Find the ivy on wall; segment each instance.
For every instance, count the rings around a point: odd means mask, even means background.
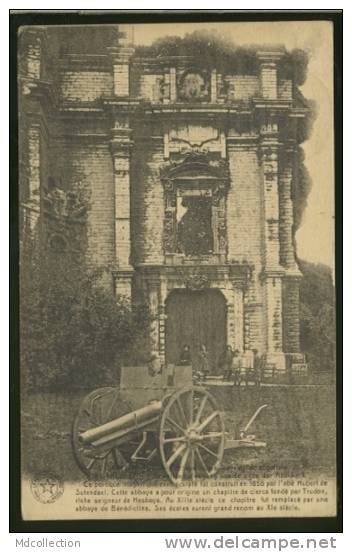
[[[137,46],[135,52],[136,56],[144,57],[159,58],[171,56],[186,56],[192,59],[192,64],[204,69],[215,68],[223,74],[258,74],[258,63],[257,52],[263,49],[263,45],[252,45],[248,47],[240,47],[228,38],[221,35],[216,31],[201,30],[186,34],[184,37],[176,36],[169,36],[158,39],[149,46]],[[289,52],[280,47],[283,54],[279,67],[279,77],[285,79],[292,79],[294,84],[293,92],[295,104],[307,109],[306,117],[301,119],[297,126],[297,141],[299,145],[309,138],[316,115],[316,107],[315,102],[304,97],[298,87],[305,83],[309,59],[308,53],[301,49],[294,49]],[[299,228],[312,184],[310,177],[304,162],[304,150],[299,146],[296,156],[296,176],[293,186],[292,194],[294,214],[294,232]],[[265,49],[278,49],[277,45],[271,47],[266,44]]]
[[[149,46],[137,46],[135,50],[136,56],[145,57],[184,56],[192,57],[196,65],[200,67],[210,67],[215,68],[220,72],[232,74],[257,74],[258,66],[257,51],[262,50],[264,46],[252,45],[248,47],[240,47],[233,42],[216,31],[201,30],[186,34],[184,37],[174,36],[169,36],[158,39]],[[281,78],[292,78],[299,87],[306,81],[308,55],[304,50],[295,49],[290,52],[285,51],[283,58],[280,63]],[[269,49],[267,44],[264,49]],[[278,49],[277,45],[272,48]]]

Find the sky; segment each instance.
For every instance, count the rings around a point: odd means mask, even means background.
[[[306,156],[305,163],[312,179],[312,187],[301,225],[296,235],[298,257],[316,263],[323,263],[332,267],[334,263],[334,169],[333,146],[333,46],[332,23],[325,21],[297,21],[289,22],[193,23],[139,24],[134,25],[134,45],[148,45],[158,38],[169,35],[183,36],[187,33],[202,29],[216,29],[237,45],[264,44],[282,44],[289,50],[296,48],[305,49],[309,54],[309,61],[307,79],[301,89],[306,98],[315,100],[318,112],[310,138],[303,145]]]

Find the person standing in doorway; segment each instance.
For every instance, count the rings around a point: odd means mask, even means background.
[[[258,353],[258,349],[253,349],[253,378],[255,386],[260,387],[262,376],[262,364],[263,366],[262,358]]]
[[[242,366],[242,360],[240,354],[240,352],[237,348],[234,352],[232,367],[234,379],[234,386],[240,385],[241,379],[241,373],[243,369]]]
[[[192,364],[191,359],[191,355],[190,346],[187,344],[185,344],[182,349],[180,355],[178,364],[183,366]]]
[[[225,381],[229,381],[232,379],[233,371],[233,364],[234,354],[231,345],[228,345],[221,355],[220,366],[222,370],[223,374],[223,378]]]

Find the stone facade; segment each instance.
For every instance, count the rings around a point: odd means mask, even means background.
[[[154,315],[150,330],[150,348],[167,357],[167,300],[173,290],[217,290],[223,295],[226,312],[226,342],[251,362],[252,349],[257,349],[266,360],[266,372],[283,373],[293,365],[305,366],[299,343],[299,272],[294,251],[292,189],[298,128],[308,113],[296,91],[298,86],[280,70],[284,51],[257,51],[255,70],[222,74],[214,67],[199,66],[197,60],[185,57],[137,57],[128,33],[119,33],[118,29],[81,28],[76,38],[74,29],[37,28],[26,29],[21,38],[20,69],[21,126],[20,154],[24,179],[21,187],[24,227],[42,235],[49,231],[43,222],[47,209],[67,209],[67,202],[83,187],[88,190],[89,204],[84,219],[87,263],[109,266],[110,278],[107,284],[129,299],[144,298]],[[186,210],[203,209],[204,227],[196,236],[203,249],[197,251],[187,228],[188,241],[180,237]]]

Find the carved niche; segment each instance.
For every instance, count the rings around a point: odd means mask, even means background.
[[[178,95],[179,99],[189,102],[196,101],[205,101],[209,100],[210,91],[209,75],[205,72],[195,69],[189,69],[182,74],[179,79],[178,84]]]
[[[201,257],[205,255],[226,254],[227,246],[226,215],[226,196],[229,184],[229,175],[227,163],[223,160],[211,158],[207,153],[193,152],[188,152],[182,159],[167,163],[161,168],[161,177],[164,187],[165,208],[164,217],[164,253],[196,257]]]
[[[56,217],[70,217],[73,219],[81,219],[86,215],[90,201],[90,192],[85,184],[81,181],[75,182],[71,189],[68,191],[57,185],[54,179],[49,177],[48,187],[44,188],[43,193],[43,201],[46,214]]]
[[[82,251],[85,246],[85,227],[86,217],[90,204],[90,191],[84,182],[80,180],[73,183],[68,191],[60,187],[62,186],[57,184],[55,178],[49,177],[47,186],[43,190],[43,200],[46,242],[49,250],[56,254],[63,253],[66,251],[73,251],[77,252]]]

